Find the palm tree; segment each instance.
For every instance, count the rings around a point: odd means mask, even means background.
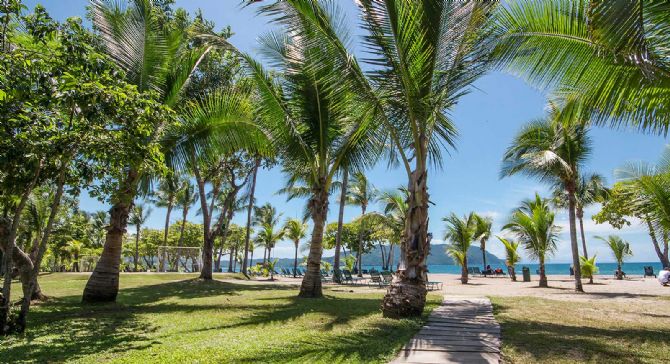
[[[583,255],[587,260],[589,256],[587,249],[583,220],[584,216],[584,209],[593,204],[604,201],[609,193],[609,189],[605,185],[605,178],[598,174],[592,174],[580,176],[577,181],[575,193],[576,211],[576,217],[579,221],[579,226],[582,243]],[[569,198],[563,189],[555,189],[552,201],[555,206],[559,208],[569,208],[568,204]]]
[[[84,248],[84,246],[81,241],[76,240],[72,240],[67,243],[66,250],[69,255],[70,255],[71,259],[71,272],[79,272],[80,270],[79,262],[79,258]]]
[[[129,218],[129,223],[136,227],[135,241],[134,264],[134,271],[137,272],[139,271],[138,267],[139,261],[139,244],[141,227],[145,224],[149,217],[153,209],[145,207],[146,206],[142,204],[135,204],[131,210]]]
[[[449,217],[442,218],[447,225],[447,229],[445,233],[445,240],[451,241],[447,248],[447,253],[454,258],[455,262],[462,267],[461,281],[463,285],[468,283],[468,276],[467,255],[470,247],[473,241],[478,238],[477,234],[478,222],[476,214],[471,213],[461,219],[457,215],[452,213]]]
[[[263,264],[267,263],[271,256],[271,250],[277,242],[283,238],[284,234],[284,230],[282,229],[277,230],[277,226],[279,223],[282,214],[278,213],[275,207],[269,203],[255,208],[254,225],[258,227],[256,242],[259,243],[265,247]]]
[[[339,207],[337,227],[337,232],[335,246],[334,260],[333,264],[335,268],[339,270],[340,264],[340,255],[342,240],[342,235],[344,223],[344,214],[345,206],[347,202],[348,187],[349,179],[349,172],[348,168],[343,168],[341,187],[339,202]],[[338,281],[341,275],[336,275],[333,277],[336,283],[341,283]]]
[[[521,129],[504,155],[501,176],[505,177],[517,174],[524,174],[538,179],[543,182],[551,183],[556,189],[560,188],[565,191],[568,198],[568,206],[571,244],[575,277],[575,291],[583,292],[580,267],[576,227],[576,191],[579,179],[579,171],[591,152],[591,141],[589,137],[587,128],[580,125],[570,125],[567,120],[562,120],[559,111],[552,107],[547,118],[531,122]]]
[[[488,217],[484,217],[479,215],[475,215],[476,225],[475,239],[480,241],[480,248],[482,252],[483,266],[486,270],[487,265],[486,262],[486,243],[490,238],[492,234],[491,230],[493,222],[492,218]]]
[[[630,243],[623,239],[618,236],[611,235],[605,238],[596,235],[596,238],[606,243],[611,250],[617,263],[617,267],[616,276],[618,280],[623,280],[623,275],[622,266],[625,259],[633,255],[633,253],[630,247]]]
[[[91,225],[92,233],[92,240],[96,246],[102,246],[104,243],[104,239],[106,234],[106,230],[108,225],[108,213],[104,211],[98,211],[94,213],[93,212]]]
[[[670,28],[667,3],[662,1],[640,0],[621,1],[527,0],[516,0],[501,8],[496,23],[495,35],[500,40],[496,55],[502,65],[514,73],[523,76],[533,84],[544,89],[553,89],[555,97],[561,101],[575,106],[568,110],[600,124],[609,122],[615,127],[625,124],[644,130],[660,133],[666,133],[670,124],[670,105],[663,101],[670,98],[670,64],[666,61],[670,55],[670,37],[658,30]]]
[[[294,242],[295,247],[294,268],[294,279],[296,276],[298,251],[301,239],[305,238],[307,234],[307,229],[308,227],[306,223],[300,220],[294,218],[286,221],[285,227],[285,234],[287,238]]]
[[[590,278],[590,284],[593,284],[593,276],[598,272],[598,268],[596,264],[596,257],[595,255],[589,259],[583,256],[580,257],[580,263],[582,271],[584,277]]]
[[[509,269],[510,267],[510,277],[513,282],[517,280],[515,272],[515,265],[519,262],[521,258],[518,252],[519,243],[514,241],[497,236],[497,237],[504,246],[506,255],[506,264]]]
[[[377,193],[373,186],[369,182],[367,178],[363,172],[358,171],[353,174],[351,184],[347,193],[347,203],[351,205],[360,206],[361,208],[361,218],[365,217],[368,205],[375,200]],[[365,218],[361,220],[362,227],[359,229],[358,240],[358,257],[357,262],[358,276],[362,278],[362,252],[364,224]]]
[[[310,191],[308,207],[313,223],[313,229],[307,265],[307,270],[300,289],[300,297],[322,297],[320,266],[323,247],[323,236],[328,210],[329,196],[334,179],[344,166],[361,170],[374,163],[382,144],[370,138],[368,130],[375,126],[358,93],[345,81],[351,71],[349,59],[354,59],[347,50],[345,58],[321,33],[321,29],[329,29],[330,35],[337,39],[348,39],[346,29],[341,26],[343,19],[335,6],[323,7],[321,3],[310,0],[280,1],[261,7],[260,11],[271,16],[273,20],[283,26],[284,33],[272,33],[261,37],[263,52],[278,72],[274,78],[257,62],[245,55],[247,68],[257,84],[260,100],[258,114],[269,126],[284,169],[291,175],[303,176]],[[304,18],[304,14],[311,14],[310,19],[319,18],[319,26]]]
[[[531,258],[537,259],[539,262],[540,280],[539,287],[548,287],[547,277],[545,271],[545,261],[547,257],[555,252],[557,248],[558,235],[560,228],[554,224],[555,215],[550,209],[547,201],[536,194],[535,199],[524,202],[522,207],[513,212],[508,222],[503,228],[508,230],[513,233],[528,252]]]
[[[382,203],[384,207],[384,215],[393,234],[390,240],[391,245],[388,256],[386,265],[388,270],[392,266],[391,262],[394,257],[394,253],[393,249],[395,245],[400,245],[402,240],[402,235],[404,230],[408,205],[407,200],[409,197],[409,191],[405,188],[401,187],[394,191],[383,192],[377,200]]]
[[[94,27],[99,33],[103,48],[109,57],[124,70],[128,82],[136,86],[140,92],[153,91],[158,93],[160,102],[169,108],[178,105],[183,91],[200,63],[211,47],[206,46],[192,48],[185,30],[178,27],[168,27],[160,22],[160,10],[149,0],[133,0],[124,8],[120,2],[110,0],[91,0],[91,19]],[[142,177],[141,166],[144,162],[140,156],[137,163],[128,166],[126,175],[119,185],[119,189],[115,195],[110,213],[110,222],[102,255],[86,285],[82,298],[84,302],[115,301],[118,292],[119,280],[119,266],[121,258],[123,236],[127,226],[128,216],[137,192],[138,183]],[[152,136],[151,142],[157,142],[165,125],[158,125]]]
[[[161,178],[158,189],[154,196],[153,202],[158,207],[167,208],[164,230],[163,246],[167,246],[171,213],[174,207],[177,193],[181,184],[181,177],[178,175],[170,171],[167,175]]]

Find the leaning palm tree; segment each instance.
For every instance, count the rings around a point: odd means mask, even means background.
[[[369,182],[364,173],[360,171],[356,171],[353,175],[347,194],[347,203],[350,205],[360,206],[361,210],[361,222],[362,226],[359,230],[358,239],[358,251],[359,253],[357,263],[358,276],[362,278],[362,252],[364,224],[366,220],[364,218],[366,214],[368,205],[375,200],[377,193],[373,186]]]
[[[296,1],[280,1],[261,7],[260,11],[271,16],[275,22],[283,26],[284,33],[269,33],[261,38],[263,53],[279,73],[274,78],[257,62],[245,55],[248,72],[256,81],[260,100],[258,115],[267,125],[271,132],[285,171],[292,175],[305,176],[305,183],[310,189],[308,209],[313,222],[313,228],[307,264],[307,270],[300,289],[299,297],[322,297],[320,268],[323,246],[323,237],[328,209],[328,201],[334,178],[345,167],[363,169],[374,164],[382,143],[369,137],[369,130],[375,125],[359,94],[345,80],[350,77],[350,52],[345,58],[321,33],[320,28],[328,29],[331,35],[338,40],[350,38],[342,24],[344,19],[333,2],[326,7],[320,2],[309,0]],[[313,24],[314,17],[305,20],[304,14],[318,15],[319,27]]]
[[[300,240],[306,237],[308,225],[305,222],[298,219],[293,218],[288,220],[285,225],[285,236],[294,243],[295,247],[294,266],[293,274],[295,279],[297,273],[298,257],[298,251],[300,244]]]
[[[492,218],[478,215],[475,215],[476,225],[475,239],[480,242],[480,248],[482,253],[483,267],[485,268],[487,267],[486,260],[486,244],[492,234],[492,230],[491,232],[493,222]]]
[[[512,281],[517,281],[515,266],[520,260],[521,258],[518,252],[519,242],[497,236],[497,237],[503,245],[505,249],[506,257],[506,265],[510,271],[510,277]]]
[[[157,93],[160,101],[167,107],[174,107],[178,105],[183,91],[200,63],[210,49],[208,46],[192,47],[184,30],[179,27],[168,27],[161,20],[160,11],[151,0],[129,0],[125,8],[122,2],[111,0],[92,0],[90,13],[93,26],[99,33],[103,48],[109,57],[125,71],[127,81],[136,86],[141,91],[152,91]],[[123,237],[131,207],[138,190],[138,186],[145,170],[143,156],[138,156],[135,161],[129,164],[124,178],[120,181],[118,190],[113,197],[113,205],[110,211],[110,222],[102,254],[83,292],[83,302],[109,301],[115,301],[119,285],[119,270]],[[165,125],[158,125],[149,142],[157,142]]]
[[[524,174],[552,184],[556,189],[560,188],[565,191],[568,198],[568,207],[570,231],[570,238],[575,276],[575,291],[583,292],[581,277],[577,237],[576,218],[576,191],[579,178],[579,172],[591,151],[591,141],[586,127],[570,124],[570,120],[562,120],[560,112],[556,108],[552,107],[547,118],[534,121],[523,127],[505,153],[501,170],[501,176],[505,177],[517,174]]]
[[[605,238],[596,235],[596,238],[606,243],[611,250],[615,259],[617,263],[617,267],[616,276],[618,280],[622,280],[624,275],[622,268],[624,260],[628,257],[632,256],[633,253],[630,247],[630,243],[618,236],[612,235]]]
[[[467,254],[472,243],[477,237],[477,219],[476,214],[472,213],[462,218],[453,213],[449,216],[442,219],[447,225],[447,229],[445,233],[445,240],[450,242],[447,248],[447,253],[462,267],[461,284],[468,284],[468,277]]]
[[[496,55],[502,66],[525,78],[538,87],[551,90],[558,99],[575,106],[567,109],[586,119],[602,124],[609,121],[613,126],[630,125],[640,129],[660,133],[667,132],[670,125],[670,104],[664,101],[670,98],[670,38],[664,30],[670,28],[670,7],[666,1],[640,0],[613,1],[581,0],[515,0],[500,9],[495,31],[499,44]]]
[[[135,243],[135,248],[133,260],[134,267],[134,271],[137,272],[139,271],[138,267],[139,261],[139,250],[140,232],[142,227],[147,221],[153,209],[145,207],[146,206],[142,204],[135,204],[131,210],[129,218],[129,224],[136,226]]]
[[[547,201],[536,194],[535,199],[527,202],[520,208],[513,212],[508,222],[503,228],[508,230],[516,236],[520,244],[524,245],[531,258],[537,259],[539,263],[540,278],[539,287],[547,287],[548,285],[545,269],[545,262],[547,257],[555,252],[557,248],[558,235],[560,228],[554,224],[555,214],[551,211]]]

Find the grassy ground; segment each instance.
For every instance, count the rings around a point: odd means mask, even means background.
[[[492,297],[495,316],[502,326],[503,346],[503,354],[506,362],[515,363],[571,363],[580,362],[603,363],[667,363],[670,359],[670,300],[666,297],[645,297],[623,300],[607,299],[583,302],[575,302],[526,297]]]
[[[302,362],[319,363],[344,362],[385,363],[421,327],[421,320],[392,320],[382,318],[379,309],[382,293],[354,293],[342,288],[327,288],[323,299],[296,299],[296,287],[244,282],[198,281],[192,276],[167,274],[155,275],[122,275],[122,289],[116,304],[85,306],[79,303],[87,275],[52,274],[41,277],[42,290],[53,299],[34,308],[29,319],[29,330],[24,336],[0,339],[0,362],[19,363],[25,362],[130,363],[220,363],[239,362],[276,363]],[[441,295],[429,295],[429,310],[441,302]]]

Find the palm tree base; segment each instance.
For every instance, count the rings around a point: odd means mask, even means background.
[[[382,302],[382,312],[384,317],[397,319],[404,318],[421,316],[425,306],[427,290],[424,282],[420,280],[416,280],[398,279],[393,282],[389,288]]]
[[[323,297],[321,279],[319,274],[316,275],[308,270],[305,275],[303,279],[298,297],[303,298],[319,298]]]
[[[108,272],[97,270],[95,270],[89,279],[89,280],[83,293],[82,302],[87,303],[115,302],[118,294],[119,284],[119,276],[118,272]]]

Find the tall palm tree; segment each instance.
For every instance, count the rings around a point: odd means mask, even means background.
[[[146,223],[153,209],[148,208],[144,205],[139,203],[134,205],[131,211],[129,218],[129,224],[136,226],[135,243],[135,248],[133,261],[134,265],[134,271],[137,272],[139,271],[138,267],[139,261],[139,246],[140,234],[142,226]]]
[[[340,254],[342,242],[342,238],[344,223],[344,215],[345,207],[347,202],[347,198],[349,179],[349,172],[348,168],[343,168],[340,196],[339,199],[339,207],[337,227],[337,232],[335,244],[335,249],[333,265],[336,269],[340,269]],[[336,283],[341,283],[338,281],[341,275],[336,275],[333,277],[336,281]]]
[[[486,261],[486,245],[487,241],[491,238],[492,234],[492,226],[493,222],[492,218],[488,217],[481,216],[476,214],[475,217],[476,222],[476,226],[475,239],[480,241],[480,248],[482,252],[483,267],[486,269],[487,266]]]
[[[296,276],[298,261],[297,262],[298,255],[298,251],[300,244],[300,240],[306,237],[308,227],[306,223],[298,219],[293,218],[288,220],[285,225],[285,236],[293,242],[295,247],[294,266],[294,279]]]
[[[510,269],[510,277],[512,281],[517,281],[515,270],[515,265],[519,262],[521,258],[518,252],[519,242],[516,242],[510,239],[506,239],[498,236],[497,237],[503,245],[505,249],[506,257],[506,264]]]
[[[178,175],[170,171],[167,175],[160,179],[159,186],[153,197],[153,203],[158,207],[165,208],[167,209],[164,228],[163,246],[166,246],[168,238],[171,214],[175,204],[175,200],[181,183],[181,177]]]
[[[181,184],[176,196],[176,202],[177,206],[181,208],[182,213],[179,236],[177,244],[178,249],[183,245],[184,233],[185,228],[188,214],[192,205],[195,203],[198,198],[198,194],[195,187],[189,179],[184,179]],[[177,250],[176,260],[178,264],[180,258],[179,255],[179,250]]]
[[[402,187],[394,191],[388,191],[381,194],[378,201],[382,203],[384,207],[384,214],[393,233],[391,241],[391,247],[389,251],[388,258],[387,269],[390,269],[392,259],[394,259],[394,253],[393,249],[395,245],[401,245],[402,237],[406,222],[406,217],[408,206],[409,191],[405,188]]]
[[[539,287],[548,287],[545,266],[545,261],[547,257],[555,252],[557,247],[558,234],[561,228],[554,224],[555,214],[551,211],[547,200],[542,199],[537,193],[535,199],[524,202],[522,207],[513,212],[508,222],[503,228],[513,233],[517,238],[520,244],[524,245],[531,258],[537,259],[539,263],[540,278]]]
[[[129,0],[127,6],[116,0],[91,0],[91,19],[94,27],[98,32],[107,55],[125,71],[127,81],[136,86],[141,91],[154,91],[159,95],[159,99],[166,107],[174,107],[178,105],[183,91],[192,75],[209,50],[209,46],[191,47],[185,30],[178,27],[168,27],[163,23],[160,11],[151,0]],[[138,184],[142,177],[144,160],[139,156],[135,162],[128,166],[126,175],[119,185],[119,189],[113,199],[113,205],[110,211],[110,222],[102,254],[84,290],[83,302],[115,301],[118,292],[119,280],[119,268],[122,249],[122,242],[133,201],[137,193]],[[158,125],[150,142],[157,142],[165,125]]]
[[[576,224],[576,192],[579,179],[579,173],[584,163],[590,155],[591,149],[591,141],[586,127],[568,123],[572,120],[563,120],[558,109],[552,107],[547,118],[534,121],[523,127],[505,153],[501,173],[502,177],[511,176],[517,174],[524,174],[551,184],[556,188],[564,190],[568,198],[568,208],[573,265],[575,274],[575,291],[583,292],[581,277]]]
[[[360,206],[361,210],[361,228],[359,229],[358,240],[358,257],[357,262],[358,276],[362,278],[362,255],[363,235],[365,219],[364,219],[369,204],[374,201],[377,195],[377,192],[369,182],[364,173],[360,171],[356,171],[352,177],[351,184],[347,192],[347,203],[351,205]]]
[[[533,84],[544,89],[551,89],[556,98],[573,107],[565,109],[585,118],[601,124],[609,121],[615,127],[624,124],[659,133],[667,132],[670,124],[670,105],[662,100],[670,98],[670,38],[662,29],[670,28],[670,5],[664,1],[642,0],[614,1],[580,0],[515,0],[500,9],[495,31],[499,44],[496,55],[501,64],[512,72],[523,76]]]
[[[300,289],[299,297],[322,297],[320,268],[323,246],[323,235],[328,212],[329,196],[334,179],[345,165],[349,168],[364,169],[373,163],[382,145],[379,141],[369,138],[368,130],[375,126],[369,112],[362,102],[362,95],[356,93],[349,82],[342,82],[349,77],[351,55],[347,50],[345,58],[321,33],[321,29],[327,29],[332,36],[339,40],[349,38],[343,17],[333,2],[325,6],[320,2],[308,0],[280,1],[261,7],[260,11],[271,16],[275,22],[282,25],[284,32],[267,34],[261,38],[263,54],[279,72],[274,78],[257,62],[245,56],[248,71],[256,81],[260,99],[258,115],[268,124],[286,171],[293,175],[305,176],[305,181],[310,190],[308,207],[313,223],[313,228],[307,264],[307,270]],[[311,22],[318,17],[319,26]]]
[[[605,178],[598,174],[581,175],[577,181],[575,192],[576,217],[579,222],[579,226],[582,243],[583,255],[587,260],[589,256],[587,249],[583,220],[584,216],[584,209],[591,205],[605,200],[609,190],[605,185]],[[566,193],[563,189],[555,189],[553,195],[552,201],[555,206],[559,208],[569,208],[568,203],[569,199]]]
[[[463,285],[468,283],[468,273],[467,254],[472,243],[478,236],[476,235],[478,226],[477,216],[473,213],[460,218],[454,212],[449,216],[442,219],[448,225],[445,234],[445,240],[450,242],[447,248],[447,252],[462,268],[461,281]]]
[[[623,280],[623,275],[622,266],[625,259],[633,255],[633,253],[630,247],[630,243],[618,236],[611,235],[605,238],[596,235],[596,238],[606,243],[611,250],[615,259],[617,263],[617,267],[616,276],[618,280]]]

